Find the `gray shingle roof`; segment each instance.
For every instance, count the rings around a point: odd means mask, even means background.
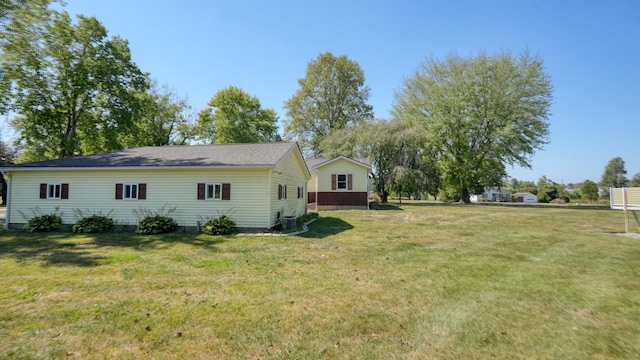
[[[194,166],[213,167],[268,167],[274,165],[293,148],[297,146],[295,142],[277,142],[275,143],[234,144],[142,147],[113,152],[96,154],[85,156],[27,163],[6,166],[6,168],[16,169],[23,168],[91,168],[114,167],[190,167]]]

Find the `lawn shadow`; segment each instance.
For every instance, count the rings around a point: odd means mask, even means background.
[[[97,255],[83,249],[76,249],[75,244],[69,243],[62,243],[58,240],[66,238],[57,234],[41,234],[17,233],[2,232],[0,243],[0,257],[13,257],[19,262],[23,262],[31,260],[42,260],[45,265],[95,266],[101,264],[105,257]]]
[[[347,230],[353,229],[353,226],[340,218],[332,217],[323,217],[308,225],[309,231],[299,235],[300,237],[309,238],[316,238],[316,239],[338,234]]]
[[[60,232],[56,233],[31,233],[15,231],[0,231],[0,258],[13,257],[19,262],[34,260],[41,260],[46,265],[93,266],[102,265],[107,258],[101,252],[100,248],[113,247],[118,248],[128,248],[141,251],[165,247],[170,244],[181,243],[187,244],[197,247],[203,247],[212,251],[218,251],[217,245],[226,241],[228,237],[218,236],[210,236],[195,234],[176,233],[144,236],[132,233],[112,233],[89,235]]]
[[[400,206],[404,205],[402,204],[398,204],[385,203],[381,204],[377,204],[373,206],[370,207],[371,210],[380,211],[403,211],[403,210]]]

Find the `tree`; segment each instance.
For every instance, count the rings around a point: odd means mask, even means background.
[[[335,130],[346,128],[373,119],[373,109],[367,102],[370,90],[364,85],[365,81],[364,73],[358,64],[344,56],[335,57],[329,51],[320,55],[314,60],[308,63],[305,77],[298,80],[299,88],[293,96],[285,102],[286,113],[285,126],[285,135],[297,141],[306,155],[317,157],[324,157],[321,141]]]
[[[398,120],[389,121],[380,119],[366,122],[343,129],[337,129],[333,131],[331,136],[324,139],[320,145],[326,157],[334,157],[340,155],[355,157],[367,157],[371,160],[374,189],[383,203],[387,201],[392,191],[399,193],[409,193],[415,196],[426,194],[437,195],[439,183],[439,178],[432,154],[425,150],[423,129]]]
[[[200,112],[198,118],[197,131],[201,140],[210,143],[247,143],[280,141],[281,138],[277,131],[278,118],[276,112],[271,108],[263,109],[257,97],[249,95],[240,88],[234,86],[230,86],[217,92],[210,100],[207,107]]]
[[[432,57],[422,64],[413,76],[406,79],[395,97],[392,113],[394,117],[424,126],[427,133],[427,144],[435,149],[444,187],[458,189],[462,203],[470,203],[470,191],[482,191],[483,187],[499,185],[506,175],[505,164],[530,167],[529,157],[547,141],[549,111],[552,100],[552,84],[541,59],[526,52],[515,56],[506,51],[495,55],[480,54],[475,57],[448,56],[443,62]]]
[[[137,95],[139,106],[138,116],[135,120],[136,131],[132,132],[127,145],[133,147],[144,146],[183,145],[194,137],[194,131],[193,116],[191,108],[186,99],[179,98],[174,91],[165,86],[159,87],[156,82],[152,82],[148,91],[141,92]]]
[[[580,189],[581,197],[587,200],[592,201],[597,201],[599,196],[599,191],[598,187],[596,183],[590,180],[585,180],[581,186]]]
[[[625,169],[625,164],[624,160],[620,157],[616,157],[611,159],[605,167],[600,183],[600,186],[604,188],[608,195],[608,188],[619,188],[624,187],[629,183],[625,175],[627,172]]]
[[[631,179],[629,183],[629,186],[632,187],[640,187],[640,173],[636,173]]]
[[[22,160],[35,160],[66,157],[123,148],[123,134],[133,131],[136,111],[136,93],[145,89],[146,79],[131,58],[127,41],[117,37],[108,38],[106,28],[94,17],[78,16],[77,23],[73,23],[68,14],[43,7],[38,9],[19,9],[15,11],[7,28],[0,36],[0,66],[3,70],[0,81],[4,84],[8,109],[18,115],[11,122],[25,148]]]

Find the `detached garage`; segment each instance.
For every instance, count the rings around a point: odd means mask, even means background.
[[[536,195],[529,192],[519,192],[512,195],[513,199],[514,202],[531,203],[537,203],[537,197]]]

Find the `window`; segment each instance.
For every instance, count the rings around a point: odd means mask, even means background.
[[[346,190],[347,188],[347,175],[345,174],[338,174],[337,177],[337,190]]]
[[[49,199],[60,199],[61,197],[61,184],[48,184],[47,187],[47,194],[46,198]]]
[[[304,187],[298,187],[298,199],[300,199],[304,198]]]
[[[69,195],[69,184],[53,183],[41,183],[40,186],[40,199],[68,199]]]
[[[282,184],[278,185],[278,199],[281,200],[286,199],[287,197],[287,185],[283,185]]]
[[[352,190],[352,174],[332,174],[331,177],[331,189],[334,190],[341,190],[339,191],[348,190]]]
[[[137,200],[138,198],[138,184],[124,184],[124,191],[123,198],[126,200]]]
[[[231,185],[228,183],[197,183],[197,200],[230,200]]]
[[[206,187],[206,199],[211,200],[221,200],[222,198],[222,185],[221,183],[217,183],[215,184],[207,184]]]
[[[115,191],[115,200],[146,200],[146,184],[142,183],[131,183],[127,184],[117,183]]]

